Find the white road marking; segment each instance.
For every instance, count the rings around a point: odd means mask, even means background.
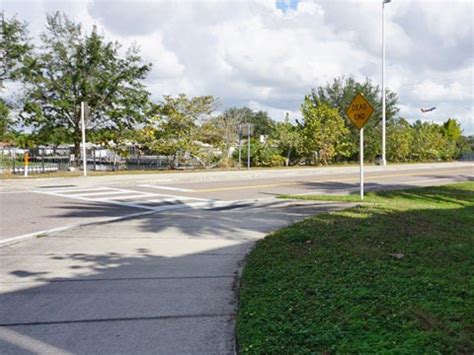
[[[65,355],[73,354],[63,349],[54,346],[35,338],[20,333],[20,331],[16,331],[13,329],[4,327],[0,327],[0,339],[6,344],[13,344],[16,348],[26,350],[24,351],[33,353],[42,354],[58,354],[60,353]]]
[[[179,188],[175,187],[165,186],[159,185],[143,184],[137,186],[151,188],[162,190],[168,190],[182,192],[191,192],[195,190],[189,189]]]
[[[153,207],[140,205],[141,204],[135,204],[123,202],[118,202],[110,200],[100,199],[96,199],[84,197],[77,197],[71,194],[65,194],[53,193],[45,191],[39,191],[35,190],[32,192],[49,195],[74,199],[83,201],[92,202],[106,202],[106,203],[118,205],[128,207],[139,208],[144,209],[153,210]]]
[[[15,194],[26,193],[30,193],[30,191],[28,190],[24,191],[6,191],[0,192],[0,194]]]
[[[93,187],[89,188],[42,188],[36,189],[33,191],[38,192],[37,191],[57,193],[66,192],[70,193],[69,192],[73,193],[78,192],[93,191],[110,190],[114,190],[113,188],[107,187]]]
[[[0,247],[9,244],[19,242],[23,240],[36,237],[43,234],[48,234],[62,231],[71,229],[82,226],[89,225],[106,222],[117,221],[134,217],[150,214],[157,212],[156,210],[140,212],[128,214],[121,216],[103,218],[92,222],[80,223],[73,224],[66,226],[58,227],[26,234],[6,239],[0,239]]]
[[[136,194],[132,194],[124,196],[123,195],[119,196],[106,196],[103,198],[98,198],[92,199],[95,201],[107,201],[111,200],[132,199],[137,199],[149,197],[153,197],[157,196],[155,194],[147,193],[134,193]]]
[[[37,193],[84,201],[97,203],[98,202],[111,204],[128,207],[151,210],[152,211],[165,211],[194,206],[198,204],[207,204],[213,200],[192,197],[154,193],[134,190],[106,187],[94,187],[96,188],[82,189],[72,188],[68,189],[40,190],[31,190]],[[198,201],[196,202],[186,202],[188,201]],[[130,200],[128,203],[126,200]]]
[[[92,192],[77,194],[72,195],[75,197],[86,197],[99,196],[99,197],[108,195],[123,194],[128,194],[131,192],[127,190],[121,190],[123,191],[117,190],[109,190],[111,191]]]

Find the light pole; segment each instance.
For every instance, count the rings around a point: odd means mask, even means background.
[[[382,165],[385,166],[387,165],[386,156],[386,106],[385,83],[385,31],[384,29],[385,25],[384,14],[385,4],[391,2],[391,0],[382,0]]]
[[[86,177],[87,175],[87,163],[86,146],[85,125],[85,103],[81,101],[81,120],[82,140],[82,150],[83,170],[83,176]]]

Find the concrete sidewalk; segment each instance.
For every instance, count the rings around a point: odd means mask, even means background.
[[[98,224],[57,233],[25,242],[0,248],[0,353],[149,353],[172,354],[230,354],[234,352],[234,318],[237,304],[235,294],[237,271],[254,242],[271,231],[315,213],[343,207],[339,204],[318,204],[301,202],[274,201],[236,208],[232,207],[210,210],[191,210],[153,214],[119,222]]]

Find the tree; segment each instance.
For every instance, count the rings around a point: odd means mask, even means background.
[[[411,160],[414,137],[414,134],[411,126],[408,121],[402,118],[393,120],[388,124],[387,145],[387,160],[395,162],[406,162]]]
[[[285,165],[288,166],[291,162],[291,158],[295,159],[299,157],[298,151],[302,150],[301,149],[301,143],[302,141],[300,131],[296,125],[294,125],[290,122],[288,114],[287,114],[284,121],[276,123],[273,135],[272,137],[275,141],[281,153],[285,158]]]
[[[460,154],[473,152],[474,150],[474,135],[470,135],[472,136],[463,136],[461,137],[461,141],[459,145],[460,149]]]
[[[261,135],[266,136],[270,136],[273,132],[275,128],[275,122],[269,117],[267,112],[259,110],[261,111],[254,112],[249,116],[248,116],[246,121],[240,123],[250,123],[252,126],[252,136],[255,138],[259,138]]]
[[[66,127],[58,127],[52,131],[51,131],[45,127],[41,129],[36,130],[35,135],[35,140],[43,144],[46,142],[54,147],[56,147],[62,144],[68,144],[72,143],[70,137],[70,133]],[[89,138],[91,138],[91,134],[88,134]]]
[[[0,141],[3,141],[6,137],[9,130],[10,122],[9,117],[9,113],[10,111],[7,105],[3,99],[0,99]]]
[[[67,133],[68,137],[74,144],[74,153],[77,157],[80,153],[81,131],[81,117],[80,106],[82,101],[88,104],[90,112],[87,124],[88,136],[94,131],[106,130],[118,132],[144,121],[148,112],[149,95],[142,82],[151,68],[151,64],[143,64],[136,47],[131,47],[122,56],[118,42],[107,42],[103,36],[99,35],[95,26],[90,33],[84,35],[80,24],[75,24],[64,15],[57,13],[47,16],[47,29],[41,36],[42,45],[37,57],[37,67],[26,77],[29,84],[22,117],[26,125],[32,125],[34,129],[46,132],[54,132],[59,129]]]
[[[259,139],[251,137],[250,140],[250,162],[251,166],[269,167],[272,166],[283,166],[285,163],[285,158],[279,154],[279,150],[274,142],[270,139],[263,141]],[[246,141],[244,149],[242,149],[242,160],[246,165],[248,150]],[[238,158],[238,153],[237,149],[234,153],[234,159],[237,160]]]
[[[467,147],[466,142],[463,138],[462,133],[461,125],[456,119],[450,118],[443,124],[442,129],[442,133],[447,140],[453,145],[455,146],[455,151],[452,157],[459,157],[462,153],[466,151]]]
[[[345,112],[354,97],[358,93],[362,93],[374,108],[374,112],[364,128],[365,148],[365,155],[367,159],[372,160],[381,153],[381,122],[382,118],[381,95],[381,89],[368,78],[363,82],[358,82],[352,77],[335,78],[331,83],[313,89],[310,97],[316,103],[324,103],[338,110],[340,116],[344,119],[345,125],[350,131],[350,136],[348,140],[350,157],[356,161],[358,158],[359,131],[349,120]],[[397,95],[389,90],[386,90],[386,119],[388,124],[395,117],[399,110],[398,105],[398,99]]]
[[[184,94],[180,94],[176,98],[168,95],[164,96],[164,101],[155,106],[155,114],[150,123],[141,132],[139,140],[144,146],[150,150],[170,157],[169,161],[171,168],[176,168],[180,162],[188,159],[193,156],[199,159],[200,150],[201,146],[199,142],[202,124],[208,120],[211,113],[215,110],[216,100],[211,96],[194,97],[190,99]]]
[[[252,127],[251,134],[252,138],[259,138],[260,135],[269,136],[273,133],[275,126],[275,122],[270,118],[266,112],[262,111],[255,112],[247,107],[238,108],[236,107],[230,107],[217,117],[212,118],[209,123],[215,126],[217,131],[220,132],[222,139],[222,148],[224,152],[224,159],[229,158],[232,147],[234,147],[239,138],[239,128],[250,123]],[[246,128],[244,126],[241,131],[246,132]]]
[[[472,152],[474,149],[474,136],[461,136],[458,142],[457,143],[457,150],[455,158],[460,158],[463,154]]]
[[[6,20],[3,10],[0,15],[2,16],[0,43],[1,62],[0,69],[0,91],[4,88],[3,81],[15,81],[24,78],[29,68],[34,62],[31,56],[32,46],[29,41],[26,23],[22,23],[15,17]],[[14,125],[10,114],[15,105],[11,100],[7,101],[3,96],[0,100],[0,140],[5,141],[14,141],[15,133],[12,129]]]
[[[198,130],[198,139],[204,143],[209,144],[213,146],[221,149],[225,146],[224,135],[225,134],[221,127],[217,126],[213,118],[204,121]]]
[[[443,128],[437,124],[429,122],[422,122],[419,120],[413,124],[413,132],[414,138],[412,148],[412,155],[415,160],[423,161],[428,160],[445,160],[452,159],[455,153],[455,144],[447,139],[443,134]]]
[[[220,115],[209,120],[209,124],[215,127],[215,128],[222,138],[222,147],[224,154],[224,160],[229,158],[231,149],[235,144],[238,139],[239,129],[239,125],[247,119],[252,115],[252,111],[247,108],[240,108],[232,107],[227,109]]]
[[[345,126],[344,121],[336,108],[331,108],[328,104],[315,102],[313,97],[308,95],[305,99],[301,109],[303,117],[303,121],[301,125],[303,141],[303,147],[305,154],[308,159],[312,159],[315,153],[317,154],[317,161],[323,164],[327,164],[333,161],[337,154],[343,154],[346,149],[346,145],[344,138],[349,132]]]
[[[462,135],[462,130],[460,125],[458,121],[455,119],[450,118],[443,124],[443,128],[442,128],[444,136],[451,141],[456,142],[459,140]]]
[[[18,147],[25,149],[30,148],[36,145],[37,145],[37,140],[35,135],[30,133],[20,132],[14,132],[14,136],[13,140],[15,145]]]
[[[267,112],[263,111],[258,111],[256,112],[247,107],[238,108],[236,107],[232,107],[225,110],[223,114],[219,117],[221,121],[219,125],[226,127],[226,130],[235,132],[234,135],[238,133],[238,129],[239,125],[250,124],[252,125],[252,135],[254,138],[258,138],[262,135],[267,136],[271,135],[275,127],[275,122],[269,117]]]
[[[1,86],[1,82],[7,80],[16,80],[24,73],[25,65],[30,64],[31,60],[30,53],[33,48],[29,41],[27,29],[27,25],[21,22],[15,17],[6,20],[3,10],[2,12],[2,26],[0,40],[0,51],[2,54],[0,72],[0,88]]]

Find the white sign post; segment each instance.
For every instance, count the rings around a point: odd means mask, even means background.
[[[360,197],[362,201],[364,198],[364,128],[361,128],[360,131]]]
[[[28,172],[29,158],[29,154],[30,153],[26,152],[24,154],[24,177],[28,177]]]
[[[85,106],[84,102],[81,102],[81,115],[82,135],[82,146],[83,146],[82,150],[83,170],[83,176],[86,177],[87,175],[87,164],[86,147],[85,128]]]

